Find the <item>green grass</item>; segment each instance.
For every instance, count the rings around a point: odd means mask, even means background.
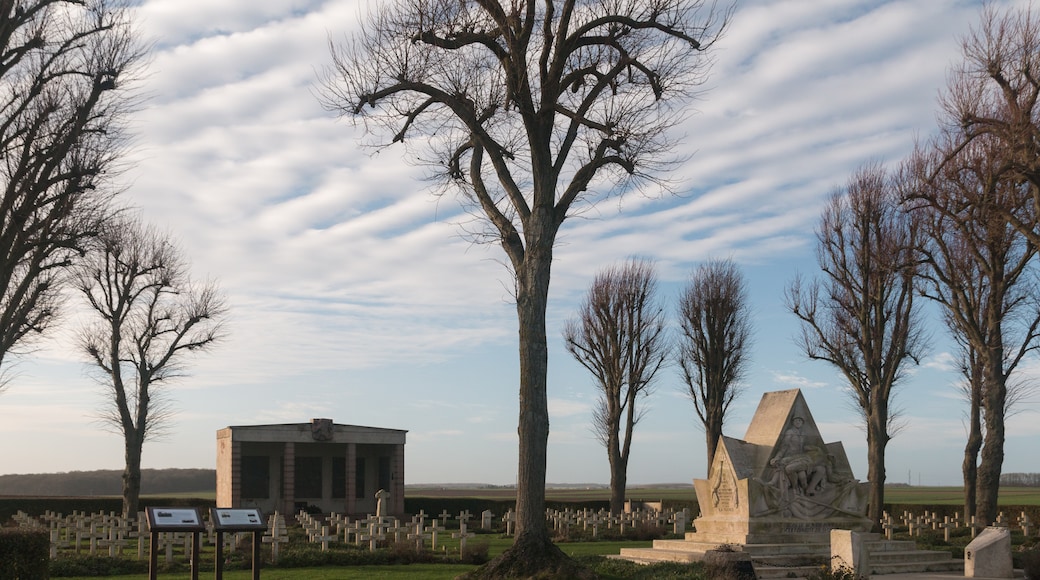
[[[366,566],[280,569],[276,568],[262,568],[260,577],[267,580],[431,580],[451,579],[477,567],[469,565],[432,564],[416,564],[404,566]],[[251,570],[224,571],[223,577],[228,580],[247,580],[252,578]],[[162,580],[190,580],[191,573],[157,574]],[[148,574],[120,576],[116,578],[128,580],[143,580],[148,578]],[[72,577],[68,580],[97,580],[89,577]],[[200,573],[199,578],[211,577],[213,572]]]
[[[955,505],[963,504],[963,489],[959,487],[885,487],[885,502],[895,504]],[[1040,505],[1040,488],[1012,487],[1000,487],[998,499],[998,505]]]

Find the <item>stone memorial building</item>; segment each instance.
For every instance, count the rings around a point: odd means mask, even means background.
[[[309,423],[266,425],[232,426],[217,431],[217,507],[255,507],[267,514],[276,510],[289,515],[303,509],[316,507],[324,513],[371,514],[376,513],[376,492],[381,489],[389,493],[387,508],[391,515],[404,516],[404,449],[407,430],[336,424],[330,419],[314,419]]]

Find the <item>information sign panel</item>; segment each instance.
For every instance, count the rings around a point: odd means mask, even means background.
[[[226,531],[237,531],[266,530],[267,526],[259,509],[253,508],[211,508],[211,520],[214,524],[215,529]]]
[[[198,508],[172,508],[150,507],[145,511],[151,531],[161,532],[166,531],[201,531],[205,528]]]

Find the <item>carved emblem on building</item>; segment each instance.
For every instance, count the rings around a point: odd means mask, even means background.
[[[332,419],[312,419],[311,426],[312,438],[316,441],[332,441],[334,434],[334,424]]]

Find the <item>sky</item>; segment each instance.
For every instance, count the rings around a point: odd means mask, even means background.
[[[214,468],[216,431],[226,426],[308,422],[312,419],[407,430],[406,483],[515,483],[517,468],[518,365],[516,316],[501,248],[467,242],[462,227],[469,217],[452,197],[438,197],[404,148],[365,149],[360,129],[322,109],[317,97],[321,72],[331,63],[328,40],[340,41],[356,31],[366,3],[355,0],[143,0],[134,9],[138,28],[153,50],[137,89],[145,98],[130,122],[134,137],[123,176],[124,202],[176,237],[196,279],[218,281],[230,304],[227,341],[188,362],[188,374],[166,391],[175,411],[164,437],[145,443],[144,468]],[[748,279],[755,332],[744,395],[732,407],[724,434],[742,438],[763,392],[800,387],[825,440],[843,442],[857,477],[866,479],[865,433],[841,377],[824,363],[806,360],[794,341],[800,327],[783,305],[783,292],[795,275],[817,276],[814,230],[827,197],[861,165],[877,161],[894,165],[935,130],[938,96],[959,56],[958,39],[978,20],[980,1],[743,0],[737,6],[704,92],[675,134],[682,163],[675,195],[614,197],[565,222],[556,247],[548,316],[550,431],[547,480],[551,483],[605,483],[610,480],[606,453],[589,428],[597,392],[591,377],[565,350],[560,334],[597,271],[635,255],[655,260],[668,313],[693,268],[709,258],[733,258]],[[72,299],[61,327],[8,369],[10,380],[0,399],[0,473],[36,473],[123,468],[122,438],[97,421],[107,400],[70,341],[79,315]],[[950,343],[933,307],[927,308],[932,348],[897,391],[903,426],[887,449],[889,483],[959,485],[966,405],[957,392]],[[704,437],[676,367],[662,371],[633,444],[628,484],[687,483],[706,474]],[[1031,400],[1009,419],[1004,472],[1035,472],[1040,421]],[[1040,375],[1038,360],[1030,359],[1022,376]]]

